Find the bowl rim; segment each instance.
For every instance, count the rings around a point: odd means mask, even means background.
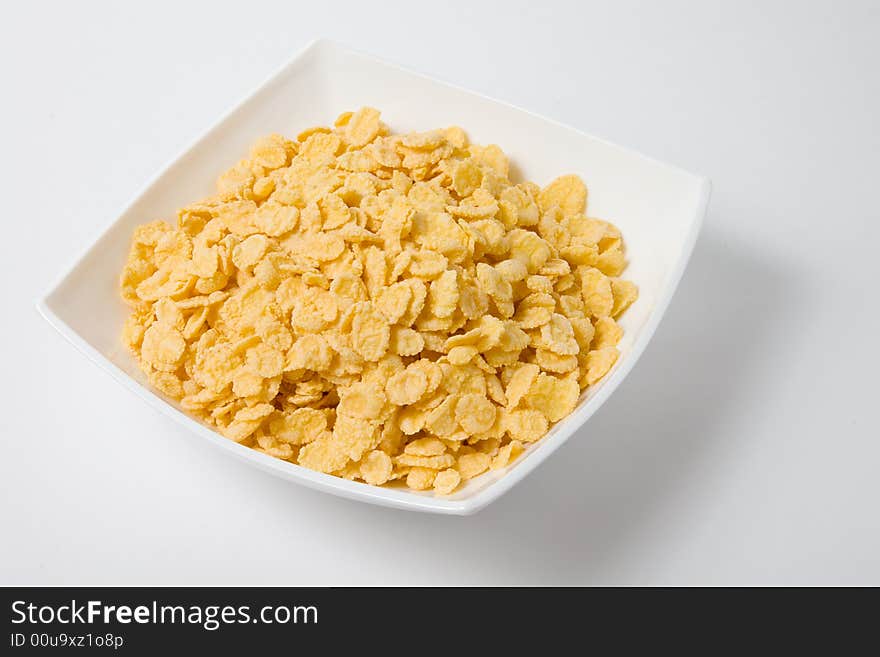
[[[164,415],[232,455],[269,473],[311,488],[346,498],[398,509],[450,515],[472,515],[503,495],[527,476],[572,436],[602,405],[634,367],[656,331],[681,280],[701,229],[711,193],[711,182],[707,178],[517,106],[489,96],[381,59],[326,38],[317,38],[308,43],[161,166],[138,190],[129,202],[72,258],[35,302],[36,309],[51,326],[93,363],[110,374],[118,383]],[[176,163],[302,59],[321,50],[333,50],[366,60],[372,64],[396,70],[522,113],[553,126],[610,146],[630,156],[642,159],[691,178],[698,189],[697,201],[677,260],[670,269],[667,280],[661,289],[653,309],[626,357],[620,361],[586,405],[557,424],[559,431],[550,438],[539,441],[532,452],[499,478],[471,495],[460,499],[449,499],[424,495],[400,489],[377,487],[319,472],[268,456],[230,440],[197,421],[133,378],[90,344],[52,309],[52,297],[123,216],[127,214]]]

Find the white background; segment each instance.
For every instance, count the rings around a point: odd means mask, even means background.
[[[0,24],[2,237],[2,338],[0,495],[0,584],[880,584],[880,433],[877,420],[880,257],[880,75],[880,4],[865,3],[625,2],[373,3],[335,2],[228,3],[17,3]],[[321,36],[501,99],[711,177],[715,186],[707,220],[686,276],[653,342],[629,378],[580,433],[521,485],[479,515],[463,518],[417,515],[345,501],[279,481],[219,453],[148,408],[84,359],[38,316],[32,303],[157,169],[306,43]]]

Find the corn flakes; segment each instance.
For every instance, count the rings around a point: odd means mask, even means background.
[[[440,495],[447,495],[453,492],[458,486],[461,480],[461,476],[457,470],[450,468],[439,472],[435,475],[433,483],[434,491]]]
[[[372,485],[381,485],[390,480],[393,468],[391,457],[383,451],[379,450],[374,450],[367,454],[360,462],[359,471],[360,477],[366,482]]]
[[[348,479],[450,495],[469,479],[508,466],[575,408],[583,390],[601,380],[616,362],[623,329],[617,320],[638,299],[637,285],[620,277],[627,262],[621,232],[608,222],[587,215],[587,188],[577,175],[563,175],[542,188],[530,182],[512,183],[510,162],[498,145],[472,145],[461,127],[392,135],[375,108],[342,113],[331,127],[310,127],[291,140],[275,133],[256,142],[249,155],[219,176],[216,195],[179,210],[176,225],[157,220],[136,228],[120,282],[122,298],[132,308],[121,335],[151,385],[232,440],[273,457]]]

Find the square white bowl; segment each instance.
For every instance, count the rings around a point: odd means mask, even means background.
[[[355,53],[323,39],[311,44],[157,175],[37,305],[42,315],[68,340],[146,402],[216,446],[268,472],[340,496],[401,509],[464,515],[476,512],[501,496],[572,436],[604,402],[632,368],[652,336],[678,284],[696,240],[709,197],[709,180],[506,104]],[[365,105],[378,107],[395,133],[460,124],[475,143],[498,143],[511,159],[512,176],[545,184],[562,173],[580,173],[589,188],[588,214],[613,221],[623,232],[630,262],[625,276],[638,284],[641,296],[620,320],[625,331],[618,363],[599,384],[588,389],[573,412],[508,468],[477,477],[452,496],[443,498],[404,489],[379,488],[330,476],[267,456],[229,440],[182,412],[179,407],[148,387],[142,374],[120,341],[120,331],[128,310],[119,297],[117,283],[135,226],[159,218],[173,219],[177,208],[212,193],[216,175],[244,155],[257,137],[270,133],[296,134],[307,126],[330,123],[340,112]]]

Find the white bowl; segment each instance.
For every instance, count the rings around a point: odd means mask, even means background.
[[[63,336],[143,400],[214,445],[263,470],[319,490],[354,499],[397,508],[447,514],[472,514],[494,501],[533,470],[586,422],[628,374],[653,334],[675,290],[692,251],[707,204],[711,184],[706,179],[498,101],[399,68],[321,40],[310,45],[162,171],[38,303],[39,311]],[[630,264],[624,276],[638,283],[641,296],[620,321],[625,331],[619,360],[610,373],[583,396],[577,408],[507,469],[479,476],[449,498],[394,488],[380,488],[337,478],[264,455],[227,439],[183,413],[176,405],[150,389],[119,338],[127,309],[120,300],[117,284],[135,225],[158,218],[172,218],[177,208],[212,193],[216,175],[244,155],[255,138],[268,133],[296,134],[307,126],[330,123],[340,112],[366,105],[377,107],[395,132],[460,124],[476,143],[498,143],[511,158],[513,174],[543,185],[562,173],[580,173],[589,188],[588,214],[613,221],[624,233]]]

